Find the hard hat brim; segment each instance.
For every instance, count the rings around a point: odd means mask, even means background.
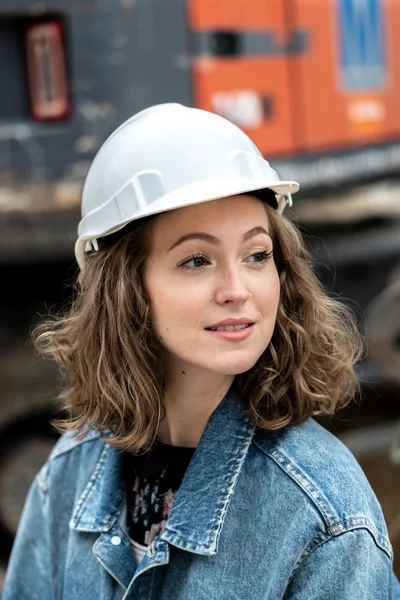
[[[98,208],[96,212],[99,219],[108,225],[103,228],[99,227],[96,231],[85,231],[85,217],[79,225],[82,232],[75,245],[75,253],[79,268],[83,268],[85,260],[85,247],[88,241],[98,239],[122,228],[129,223],[150,216],[196,204],[212,201],[221,198],[268,189],[279,195],[286,195],[296,193],[299,189],[299,184],[294,181],[277,181],[266,182],[264,178],[257,181],[237,180],[214,179],[199,181],[164,195],[160,198],[138,211],[136,206],[132,206],[132,214],[124,207],[125,217],[117,223],[110,222],[108,214],[116,202],[117,198],[112,198],[105,204]]]

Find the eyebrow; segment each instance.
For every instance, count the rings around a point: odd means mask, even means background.
[[[199,240],[204,241],[210,244],[216,245],[220,245],[221,243],[220,239],[210,234],[203,232],[193,232],[182,236],[170,247],[168,251],[170,251],[179,245],[187,241],[192,240]],[[243,242],[245,242],[260,234],[264,234],[271,238],[270,234],[268,232],[264,227],[260,226],[256,226],[248,231],[243,235]]]

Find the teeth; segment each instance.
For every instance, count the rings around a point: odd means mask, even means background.
[[[242,324],[234,326],[229,326],[211,327],[210,329],[213,331],[234,331],[243,329],[249,327],[249,324]]]

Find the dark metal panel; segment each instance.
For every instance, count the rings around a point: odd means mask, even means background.
[[[229,30],[199,31],[192,34],[192,46],[195,55],[202,56],[280,56],[287,55],[291,56],[296,55],[307,54],[309,50],[311,35],[309,31],[293,30],[288,41],[282,42],[279,35],[275,32],[269,29],[254,31]]]
[[[39,2],[36,0],[0,0],[0,14],[13,14],[17,15],[18,13],[40,15],[48,11],[67,11],[70,13],[93,11],[99,10],[107,4],[110,0],[82,0],[81,2],[78,0],[55,0]]]
[[[311,153],[294,156],[271,158],[271,162],[282,179],[293,179],[300,182],[302,190],[322,189],[329,189],[333,186],[366,182],[370,180],[377,180],[389,175],[398,174],[400,167],[400,143],[396,140],[383,143],[372,144],[331,151],[327,150],[323,152]]]
[[[190,66],[187,52],[186,5],[183,0],[138,0],[134,2],[128,0],[78,3],[59,0],[40,4],[41,11],[47,7],[64,18],[66,31],[72,107],[71,119],[63,123],[34,123],[27,118],[11,122],[7,119],[0,120],[0,181],[7,175],[7,183],[21,182],[43,184],[52,181],[82,181],[93,156],[107,136],[117,125],[137,111],[152,104],[169,101],[191,102]],[[34,9],[35,3],[19,0],[8,2],[0,0],[0,12]]]
[[[27,88],[26,81],[23,75],[24,56],[19,41],[19,29],[17,25],[14,21],[10,23],[6,20],[0,20],[0,79],[2,91],[0,94],[0,113],[2,118],[11,119],[15,119],[28,113]]]

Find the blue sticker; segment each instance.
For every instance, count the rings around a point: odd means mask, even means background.
[[[341,87],[349,91],[358,91],[364,89],[383,89],[387,84],[387,70],[385,46],[385,33],[383,19],[383,10],[382,5],[384,0],[336,0],[338,11],[340,61]]]

